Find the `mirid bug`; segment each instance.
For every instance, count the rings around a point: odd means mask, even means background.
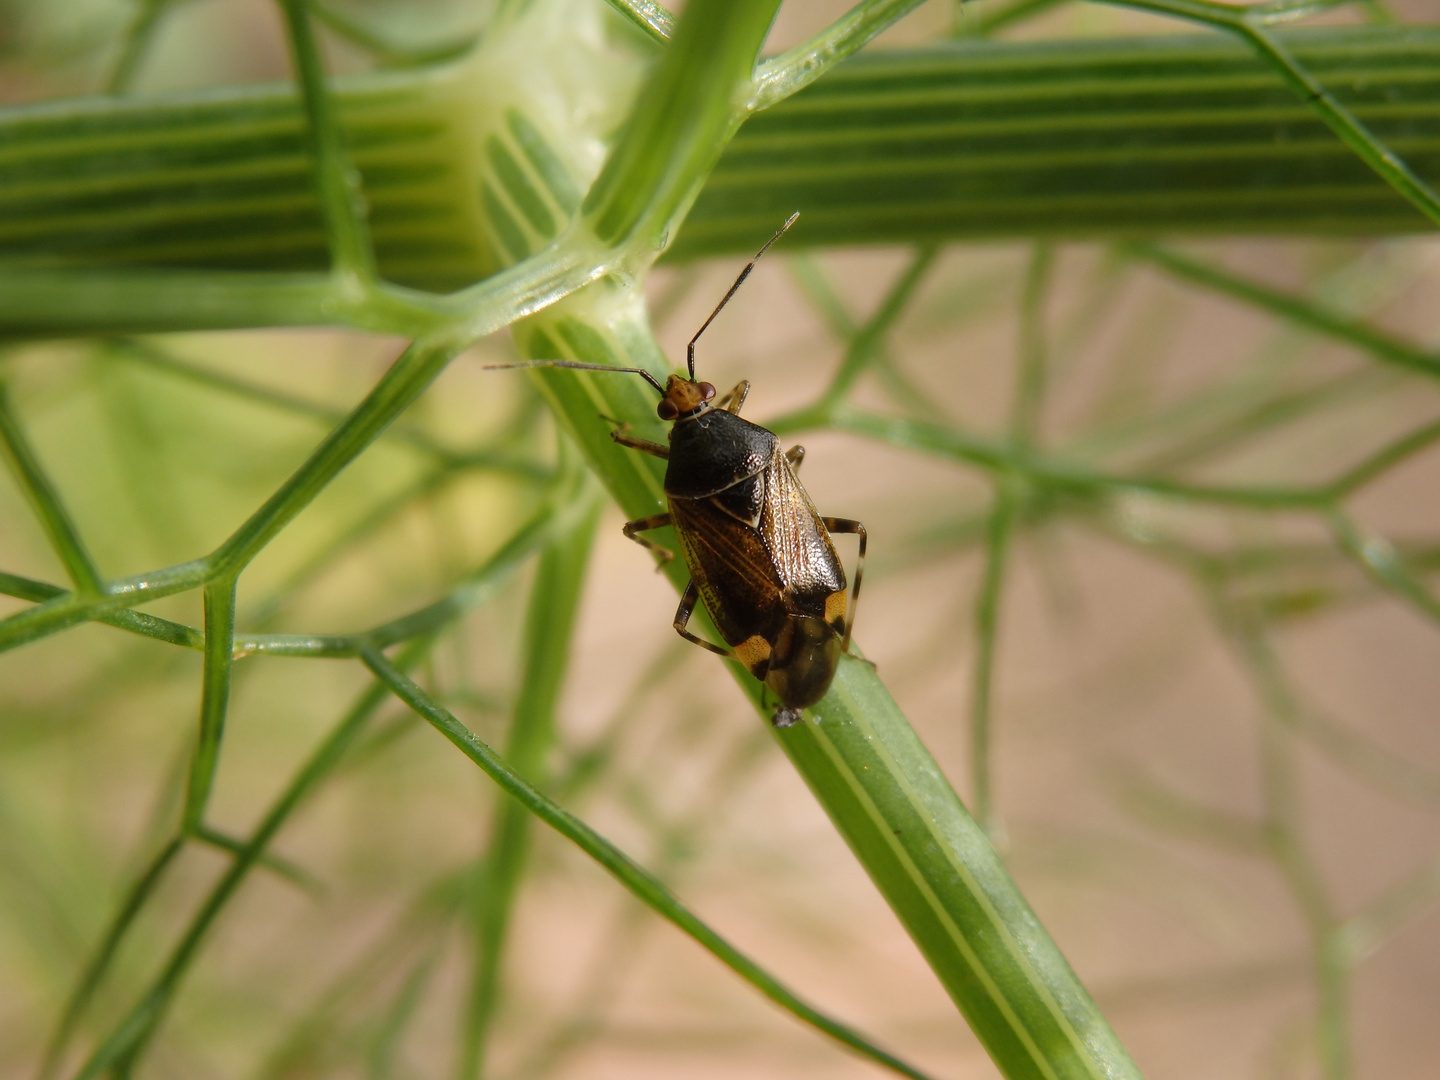
[[[616,443],[667,460],[664,487],[669,512],[627,522],[623,533],[668,561],[675,554],[640,533],[673,525],[690,575],[673,624],[680,636],[719,655],[738,660],[780,700],[772,721],[777,728],[797,723],[803,709],[817,703],[829,689],[842,654],[848,653],[866,549],[866,532],[860,521],[820,516],[796,475],[805,453],[801,445],[784,452],[775,433],[738,416],[750,387],[745,380],[716,402],[716,387],[695,377],[695,343],[739,289],[761,257],[798,218],[793,215],[746,266],[687,346],[687,377],[671,374],[663,386],[646,370],[562,360],[537,360],[494,367],[550,366],[639,374],[661,394],[656,413],[671,424],[667,446],[634,437],[622,426],[611,433]],[[853,533],[860,539],[853,589],[847,598],[847,581],[830,534]],[[690,632],[689,623],[697,599],[703,601],[728,649]]]

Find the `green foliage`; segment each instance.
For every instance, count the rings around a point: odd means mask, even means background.
[[[396,753],[415,716],[381,717],[396,701],[427,722],[505,794],[470,864],[425,883],[392,934],[301,1021],[262,1073],[397,1072],[452,931],[463,927],[470,956],[453,1068],[463,1078],[494,1070],[493,1044],[538,818],[784,1011],[872,1062],[913,1078],[926,1075],[816,1006],[680,902],[668,884],[567,807],[608,765],[622,722],[563,766],[558,710],[600,502],[593,476],[629,518],[663,508],[658,463],[612,444],[615,422],[660,439],[652,394],[640,380],[550,369],[529,376],[564,437],[551,467],[524,403],[458,444],[415,418],[436,404],[430,389],[462,352],[507,326],[521,355],[668,370],[644,301],[643,280],[673,237],[677,256],[736,250],[800,205],[800,243],[920,242],[867,319],[855,319],[816,263],[798,262],[796,276],[845,348],[835,376],[773,430],[845,432],[983,476],[991,493],[984,510],[940,525],[946,551],[978,550],[984,565],[970,617],[977,648],[970,712],[972,819],[869,663],[846,659],[830,695],[777,741],[1005,1077],[1127,1077],[1140,1073],[1012,880],[990,839],[1005,836],[994,775],[995,676],[1006,596],[1021,541],[1068,523],[1166,561],[1195,586],[1262,702],[1259,817],[1219,812],[1132,776],[1118,786],[1138,814],[1271,864],[1305,922],[1317,995],[1314,1046],[1328,1078],[1350,1074],[1349,982],[1364,955],[1440,891],[1433,865],[1345,916],[1309,847],[1296,789],[1299,739],[1381,789],[1435,804],[1440,780],[1306,706],[1272,640],[1281,621],[1362,594],[1388,595],[1430,621],[1440,619],[1431,546],[1391,543],[1363,527],[1352,503],[1440,440],[1434,418],[1395,428],[1326,477],[1271,482],[1206,474],[1202,466],[1364,389],[1375,370],[1304,380],[1266,369],[1139,416],[1099,417],[1059,444],[1044,424],[1058,376],[1045,315],[1055,287],[1056,236],[1115,239],[1120,266],[1145,265],[1352,348],[1428,393],[1440,359],[1325,298],[1288,293],[1145,239],[1154,229],[1360,231],[1440,222],[1440,201],[1423,178],[1436,159],[1435,33],[1397,28],[1335,29],[1282,38],[1272,26],[1339,5],[1316,0],[1235,7],[1198,0],[1126,0],[1120,5],[1222,29],[1239,44],[1189,38],[1012,46],[975,42],[845,60],[917,4],[869,0],[787,52],[760,60],[778,0],[690,0],[678,22],[656,4],[614,2],[626,23],[585,0],[502,2],[474,47],[399,48],[340,8],[281,0],[297,89],[62,101],[0,114],[0,219],[24,224],[1,234],[0,325],[19,340],[0,375],[0,440],[17,489],[69,586],[6,570],[0,590],[21,602],[0,623],[0,649],[42,651],[119,628],[141,642],[96,681],[143,683],[155,655],[198,650],[198,717],[98,939],[66,944],[72,982],[40,1069],[43,1076],[127,1076],[152,1070],[222,920],[256,870],[313,890],[311,869],[270,851],[277,836],[351,771]],[[95,381],[130,372],[219,395],[220,412],[261,407],[328,430],[296,467],[246,461],[257,497],[237,527],[168,528],[155,506],[138,510],[160,555],[89,548],[116,492],[80,501],[31,430],[47,391],[30,389],[24,339],[93,335],[84,364]],[[1037,237],[1019,292],[1021,338],[1008,418],[989,436],[958,422],[897,362],[891,340],[937,272],[942,240],[996,234]],[[481,481],[492,520],[479,543],[459,539],[424,585],[429,601],[365,599],[344,633],[273,632],[269,624],[387,522],[468,477]],[[233,731],[250,659],[343,660],[351,702],[282,783],[245,803],[252,829],[236,839],[214,825],[236,755]],[[303,325],[343,327],[410,341],[358,403],[340,408],[183,359],[184,345],[120,335]],[[445,668],[445,651],[499,607],[533,555],[523,635],[505,657],[521,672],[505,709]],[[155,432],[186,424],[185,411],[149,389],[145,409],[121,410],[131,473],[187,453]],[[1214,544],[1168,509],[1307,523],[1317,541]],[[146,921],[197,849],[224,862],[169,941]],[[330,84],[312,19],[390,63],[422,63]],[[142,2],[106,86],[131,86],[173,4]],[[348,1029],[333,1018],[383,970],[396,988]],[[358,467],[378,489],[354,496],[364,515],[326,517]],[[539,1041],[533,1072],[549,1069],[583,1025]],[[45,681],[11,667],[17,697],[44,701]],[[1074,168],[1125,158],[1079,193]],[[1022,2],[989,19],[991,28],[1044,10]],[[1182,163],[1224,157],[1200,184]],[[1256,188],[1255,163],[1277,160],[1279,170]],[[203,1044],[205,1020],[174,1024]],[[1308,565],[1298,586],[1274,569]],[[1133,137],[1124,155],[1095,142]]]

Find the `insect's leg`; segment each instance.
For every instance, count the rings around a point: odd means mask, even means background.
[[[698,589],[693,580],[687,584],[677,609],[673,624],[676,631],[685,639],[710,651],[727,658],[734,658],[734,653],[730,650],[716,645],[688,631],[688,624],[698,597]]]
[[[862,523],[852,519],[827,517],[822,519],[824,526],[833,534],[854,534],[858,536],[859,546],[849,612],[842,644],[842,651],[848,652],[860,590],[867,543],[867,533]]]
[[[620,445],[639,450],[657,457],[668,460],[669,452],[668,446],[635,437],[628,433],[628,424],[622,424],[620,427],[611,431],[611,437],[613,441]]]
[[[674,558],[674,553],[651,540],[637,534],[643,531],[664,527],[672,523],[670,514],[666,513],[627,522],[623,528],[624,535],[660,556],[662,565]]]
[[[797,474],[805,457],[806,452],[804,446],[797,444],[786,453],[785,456],[793,472]]]
[[[743,380],[716,403],[716,408],[724,409],[738,416],[750,389],[750,384],[748,380]]]

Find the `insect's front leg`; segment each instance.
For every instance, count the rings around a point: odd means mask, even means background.
[[[629,434],[629,423],[622,423],[619,427],[611,431],[611,439],[618,444],[647,453],[665,460],[669,459],[669,450],[668,446],[639,438]]]
[[[861,584],[867,544],[867,534],[864,525],[857,520],[826,517],[821,520],[831,534],[854,534],[858,536],[859,546],[854,578],[854,584],[850,600],[849,612],[842,643],[842,651],[848,653]]]
[[[676,631],[685,639],[725,658],[734,658],[735,654],[730,650],[716,645],[688,631],[688,624],[698,597],[698,589],[693,580],[688,583],[678,606],[673,624]]]
[[[626,537],[634,541],[658,555],[661,561],[657,568],[673,559],[675,554],[646,537],[637,535],[641,532],[659,528],[672,524],[671,514],[667,513],[627,522],[623,527],[623,532]]]
[[[730,391],[718,400],[715,407],[729,411],[733,414],[738,415],[748,394],[750,387],[748,380],[743,380]]]

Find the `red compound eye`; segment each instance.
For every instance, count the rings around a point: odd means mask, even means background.
[[[674,403],[667,398],[660,401],[657,407],[657,414],[662,420],[669,421],[673,421],[678,415],[678,410]]]
[[[703,401],[710,401],[716,395],[716,388],[707,382],[702,382],[697,385]]]

